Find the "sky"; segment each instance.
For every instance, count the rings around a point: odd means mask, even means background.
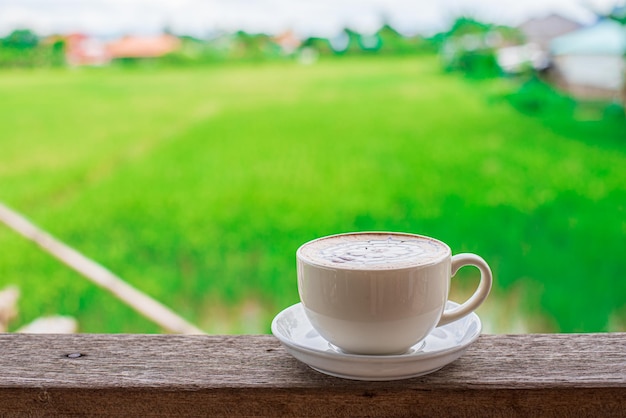
[[[346,27],[365,34],[374,33],[386,21],[403,33],[430,35],[447,29],[454,18],[462,15],[469,16],[488,22],[514,26],[531,17],[539,17],[555,12],[583,23],[591,23],[595,17],[591,11],[608,12],[613,6],[625,4],[626,0],[520,0],[516,1],[496,0],[0,0],[0,36],[5,36],[14,29],[29,28],[41,35],[60,33],[80,32],[98,36],[114,36],[124,34],[146,35],[160,33],[167,28],[178,34],[206,37],[216,32],[242,30],[252,33],[276,34],[290,29],[302,37],[315,36],[332,37]]]

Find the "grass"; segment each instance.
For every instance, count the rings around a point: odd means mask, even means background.
[[[609,123],[570,122],[566,114],[519,112],[504,93],[511,90],[504,82],[472,82],[440,71],[435,57],[377,59],[372,57],[328,60],[307,67],[291,63],[248,64],[184,69],[94,69],[16,72],[4,71],[0,77],[0,199],[77,249],[96,260],[210,332],[269,332],[269,321],[279,309],[298,301],[295,277],[295,249],[304,242],[322,235],[355,230],[392,230],[427,234],[448,242],[454,252],[468,251],[480,254],[492,265],[497,283],[485,309],[514,300],[518,308],[499,318],[504,330],[521,316],[529,319],[529,331],[601,331],[623,329],[626,315],[626,283],[619,274],[626,269],[626,122],[618,119]],[[83,332],[159,332],[158,328],[5,228],[0,228],[0,285],[18,283],[23,294],[14,328],[41,315],[59,313],[76,316]],[[471,268],[452,281],[456,298],[475,284]]]

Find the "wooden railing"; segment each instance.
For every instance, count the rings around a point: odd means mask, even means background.
[[[0,416],[41,416],[98,415],[138,417],[149,416],[540,416],[626,416],[626,333],[597,334],[482,335],[459,360],[430,375],[406,380],[387,382],[361,382],[335,378],[318,373],[291,357],[273,336],[96,335],[92,334],[56,335],[0,334]]]

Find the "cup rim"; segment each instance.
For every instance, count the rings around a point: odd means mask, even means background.
[[[382,231],[356,231],[352,232],[348,232],[333,234],[316,238],[306,242],[299,246],[296,252],[296,257],[299,262],[316,267],[334,270],[367,271],[395,271],[424,268],[439,264],[447,258],[451,257],[452,253],[450,248],[445,242],[429,236],[419,234],[404,232]],[[376,235],[386,235],[405,236],[424,239],[436,242],[444,247],[445,252],[442,256],[425,263],[411,266],[393,267],[381,269],[375,269],[364,267],[353,267],[331,266],[309,259],[305,259],[302,255],[302,251],[304,247],[315,242],[334,237],[360,235],[367,235],[365,234]]]

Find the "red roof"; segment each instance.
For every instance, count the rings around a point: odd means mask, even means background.
[[[80,33],[75,33],[65,36],[66,44],[66,56],[67,60],[70,65],[102,65],[106,64],[110,61],[110,57],[103,42]]]
[[[159,57],[174,51],[180,46],[180,40],[174,36],[168,35],[159,35],[161,36],[145,37],[127,36],[115,41],[111,42],[107,45],[107,52],[113,58],[150,58]]]

